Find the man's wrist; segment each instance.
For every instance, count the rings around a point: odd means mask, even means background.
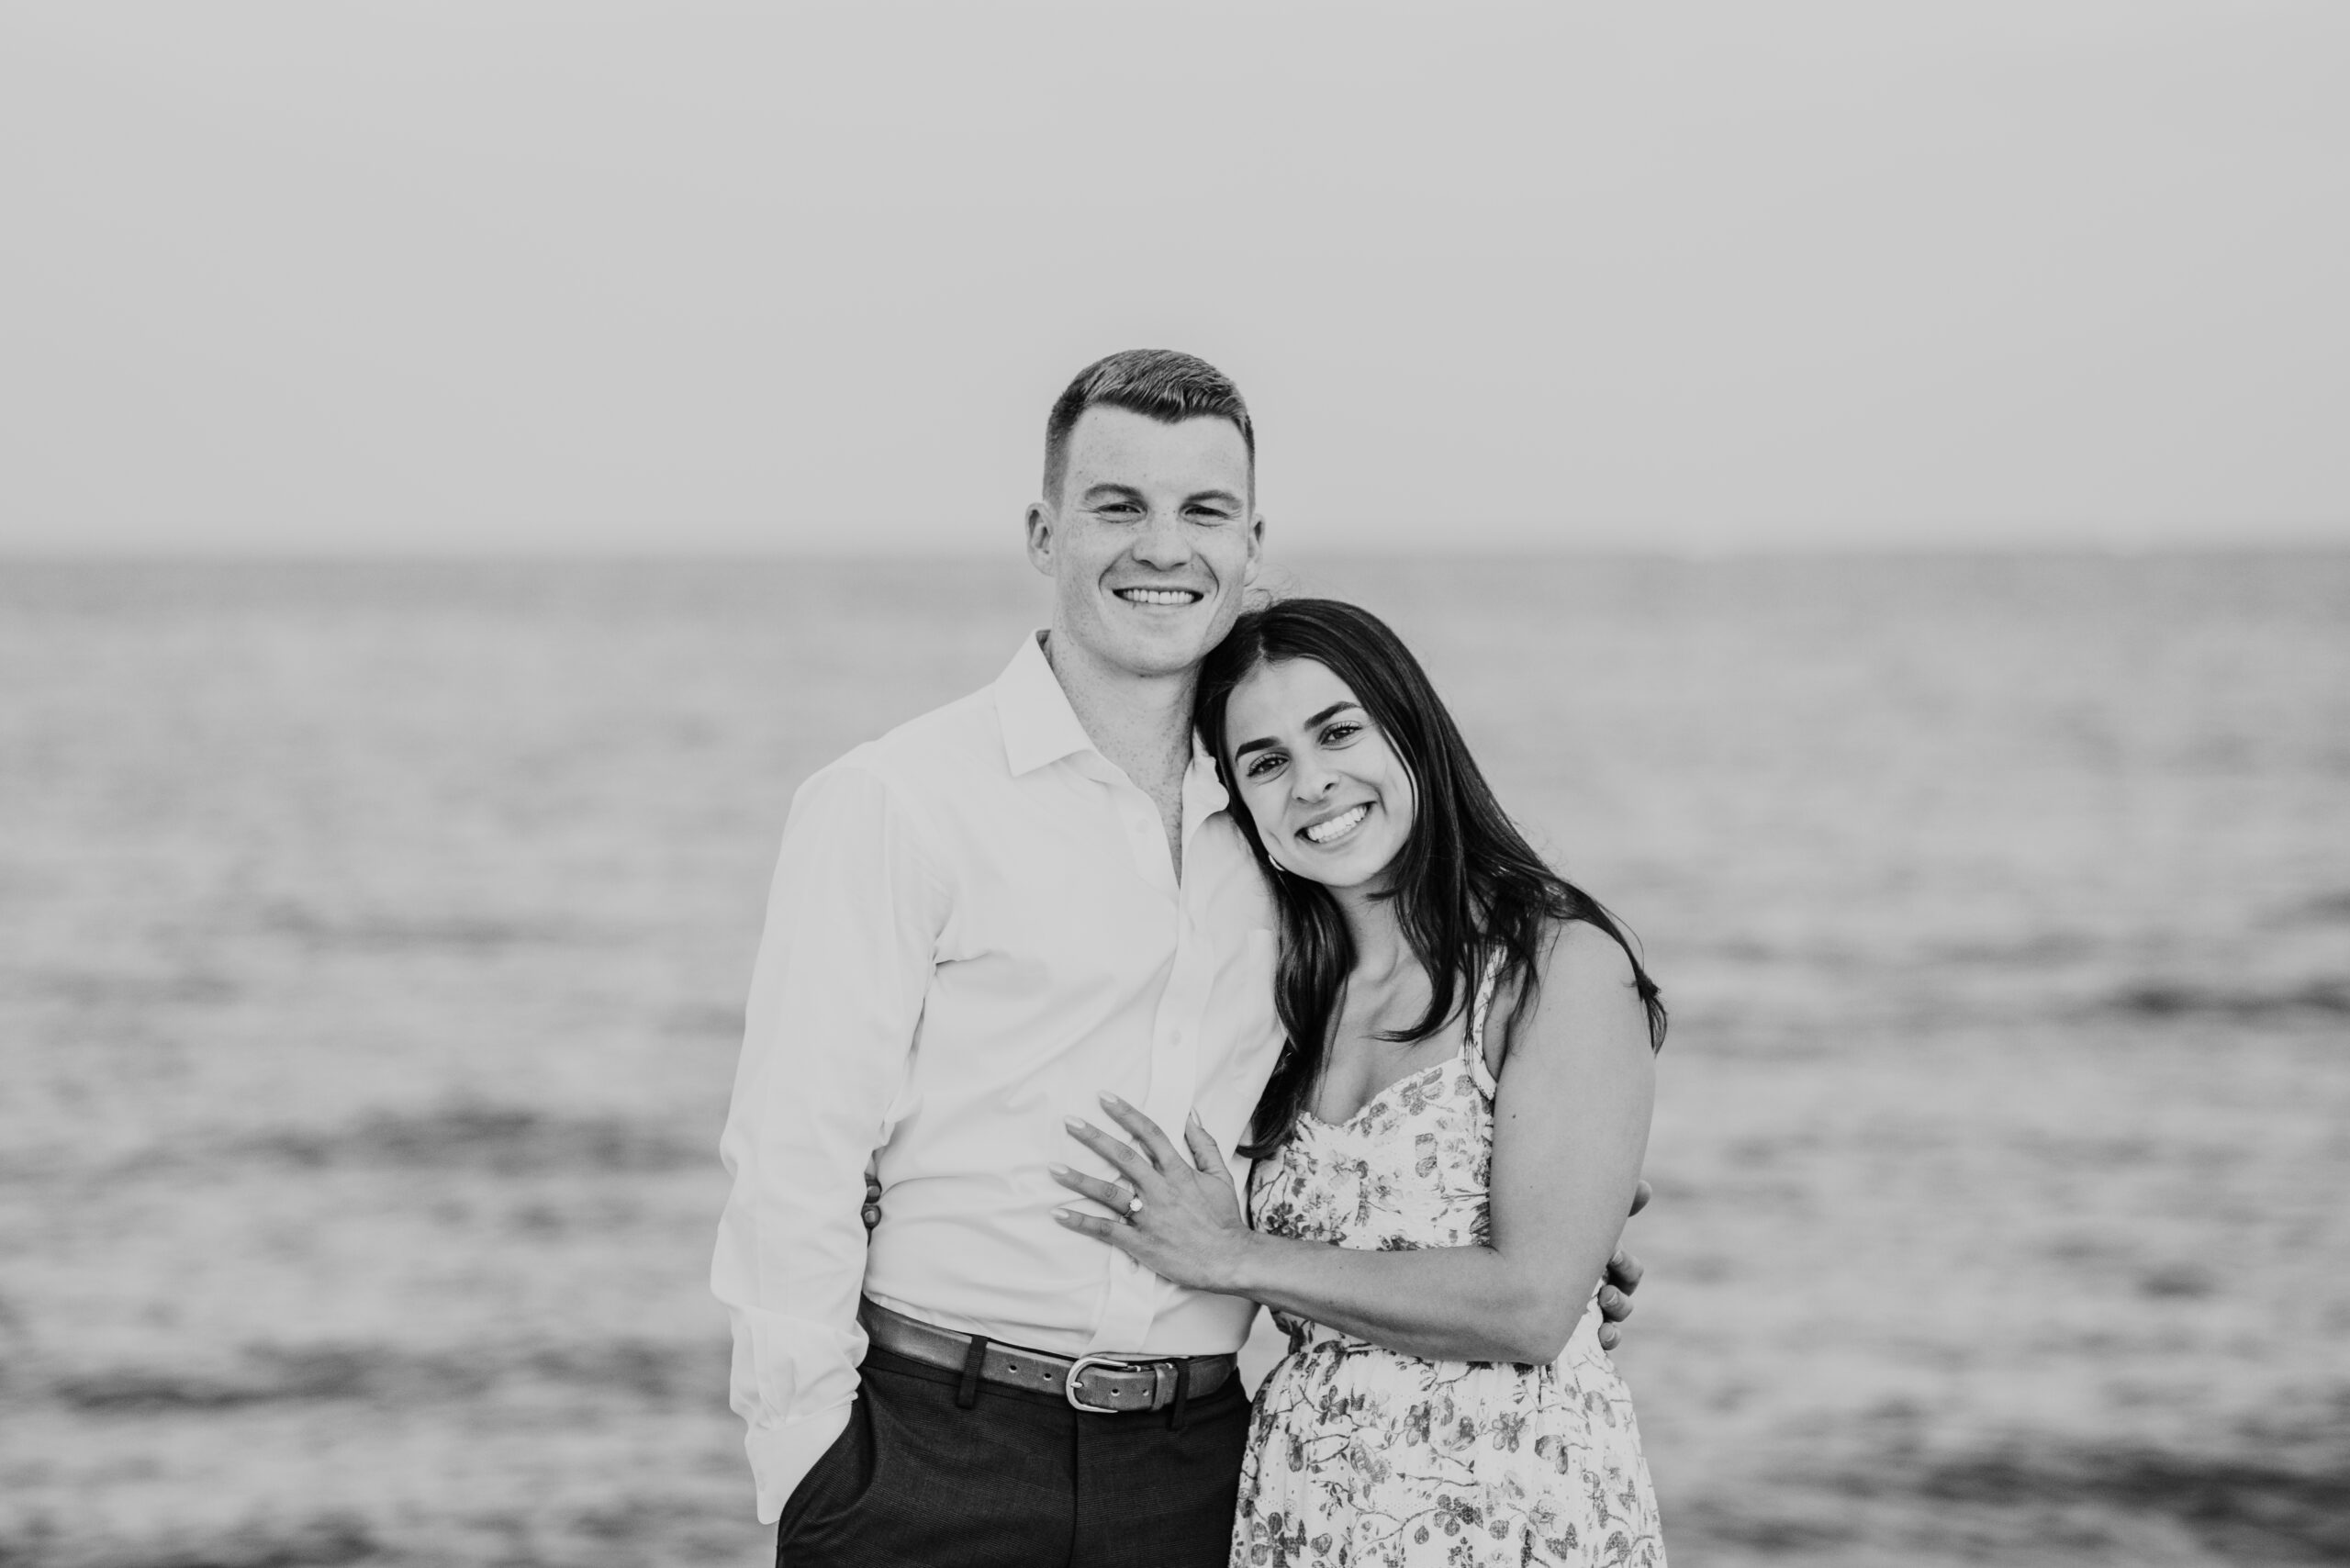
[[[791,1495],[848,1426],[853,1412],[849,1404],[843,1404],[799,1419],[771,1427],[753,1427],[744,1439],[755,1485],[757,1516],[763,1523],[776,1523]]]

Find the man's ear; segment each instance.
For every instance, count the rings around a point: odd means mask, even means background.
[[[1243,587],[1252,585],[1258,575],[1262,560],[1266,521],[1260,513],[1253,517],[1250,524],[1248,554],[1243,578]]]
[[[1054,575],[1053,555],[1055,521],[1051,510],[1040,499],[1029,504],[1024,514],[1025,545],[1027,556],[1034,568],[1048,577]]]

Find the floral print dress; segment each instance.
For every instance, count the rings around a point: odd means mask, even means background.
[[[1599,1313],[1587,1308],[1558,1360],[1550,1365],[1434,1361],[1390,1350],[1308,1320],[1275,1312],[1291,1347],[1258,1393],[1234,1529],[1231,1563],[1257,1568],[1493,1568],[1505,1565],[1665,1564],[1658,1516],[1628,1393],[1596,1338]],[[1290,1142],[1256,1167],[1250,1184],[1251,1224],[1266,1232],[1375,1250],[1460,1247],[1486,1241],[1494,1083],[1481,1045],[1495,974],[1489,969],[1473,1004],[1462,1052],[1385,1088],[1343,1126],[1304,1114]]]

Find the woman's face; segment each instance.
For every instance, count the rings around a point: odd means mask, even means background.
[[[1407,842],[1415,818],[1416,792],[1403,761],[1348,686],[1324,664],[1298,658],[1258,664],[1236,687],[1226,704],[1227,769],[1270,856],[1283,870],[1337,889],[1374,885]]]

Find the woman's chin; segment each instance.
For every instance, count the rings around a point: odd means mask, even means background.
[[[1361,889],[1376,893],[1385,891],[1396,857],[1393,855],[1382,857],[1351,855],[1319,857],[1302,863],[1275,862],[1283,871],[1302,880],[1312,881],[1336,891]]]

